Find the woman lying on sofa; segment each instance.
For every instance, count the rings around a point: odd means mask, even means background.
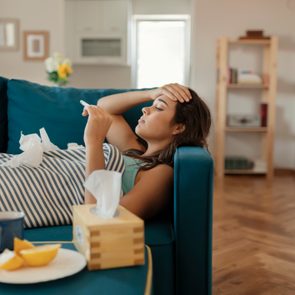
[[[86,177],[96,170],[105,168],[103,149],[103,143],[106,137],[109,143],[117,147],[123,154],[125,166],[122,182],[124,196],[121,200],[120,204],[144,219],[152,217],[165,207],[172,195],[173,183],[173,159],[177,146],[198,146],[207,147],[206,139],[211,125],[210,111],[204,101],[192,90],[178,84],[169,84],[156,89],[144,91],[135,91],[111,95],[104,97],[98,101],[97,106],[91,105],[84,108],[82,115],[89,117],[84,134],[84,140],[86,148]],[[143,108],[142,115],[139,119],[134,134],[122,115],[126,111],[134,106],[152,100],[152,106]],[[85,203],[92,203],[97,202],[90,192],[85,191]]]
[[[145,219],[149,218],[156,214],[163,208],[167,208],[167,203],[172,196],[173,182],[173,159],[176,148],[183,145],[207,147],[206,138],[209,132],[211,121],[209,109],[194,91],[177,84],[170,84],[159,88],[147,91],[135,91],[116,94],[99,99],[98,106],[92,105],[85,108],[83,112],[84,117],[89,115],[84,134],[85,147],[81,146],[65,150],[61,149],[48,151],[43,153],[42,161],[38,168],[22,165],[15,168],[6,164],[15,156],[11,154],[0,153],[0,211],[23,211],[25,215],[25,227],[30,228],[34,227],[72,224],[72,205],[95,202],[93,196],[84,189],[85,173],[87,177],[93,170],[102,169],[116,171],[122,173],[122,188],[125,196],[121,200],[121,204],[131,211]],[[152,106],[143,108],[142,113],[134,134],[121,114],[134,106],[149,101],[153,101]],[[112,144],[103,143],[105,138]]]

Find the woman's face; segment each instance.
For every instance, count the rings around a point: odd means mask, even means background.
[[[143,108],[142,111],[143,113],[139,120],[135,130],[136,134],[148,142],[153,142],[157,141],[170,140],[173,134],[174,128],[173,118],[174,118],[176,107],[176,102],[163,95],[164,96],[160,96],[154,101],[152,106]]]

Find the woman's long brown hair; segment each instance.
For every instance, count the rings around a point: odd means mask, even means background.
[[[174,136],[170,144],[166,148],[151,156],[142,156],[140,151],[132,149],[125,151],[124,155],[143,160],[146,163],[139,169],[148,170],[160,164],[166,164],[173,167],[174,154],[177,148],[181,146],[198,146],[208,148],[207,139],[211,125],[211,115],[208,107],[204,101],[199,97],[195,91],[189,89],[192,96],[192,98],[189,102],[177,103],[176,106],[175,115],[173,119],[173,123],[177,123],[184,124],[185,128],[182,132]],[[146,144],[143,140],[139,138],[139,141],[146,146]]]

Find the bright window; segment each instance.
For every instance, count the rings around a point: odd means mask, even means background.
[[[158,86],[173,82],[188,85],[189,75],[190,33],[190,27],[189,16],[146,16],[135,16],[134,29],[134,38],[135,38],[133,55],[133,85],[137,88],[151,87]]]

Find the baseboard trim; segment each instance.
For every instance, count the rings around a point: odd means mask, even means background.
[[[294,169],[286,168],[275,168],[274,171],[275,176],[295,176],[295,171]]]

